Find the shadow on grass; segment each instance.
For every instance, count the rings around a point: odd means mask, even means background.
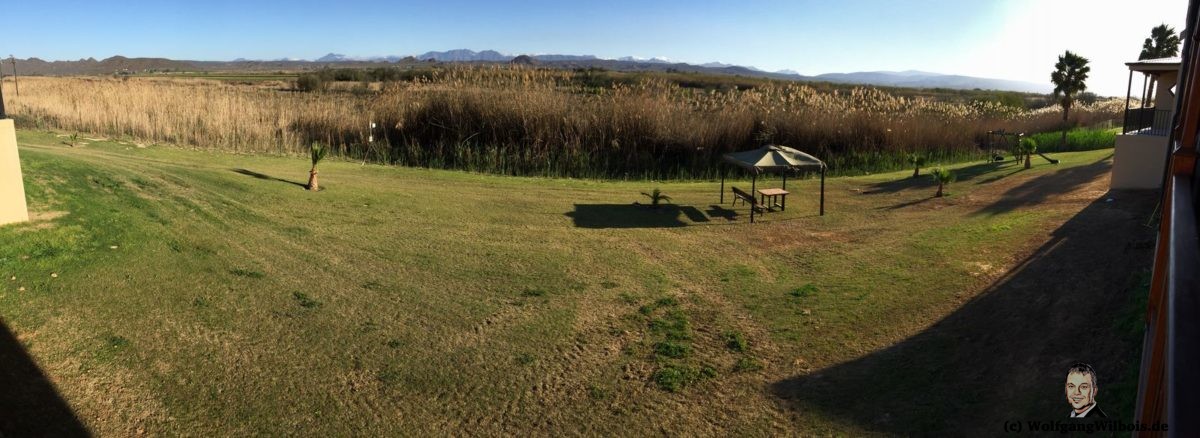
[[[61,437],[89,436],[88,432],[56,390],[5,324],[0,320],[0,437],[50,436]]]
[[[1062,391],[1066,371],[1074,361],[1091,363],[1099,377],[1098,403],[1112,419],[1131,420],[1135,386],[1127,382],[1136,379],[1141,335],[1113,321],[1122,315],[1140,316],[1145,310],[1136,306],[1136,278],[1149,267],[1153,250],[1153,231],[1140,223],[1155,201],[1154,193],[1142,193],[1110,204],[1098,199],[1060,227],[1041,248],[956,311],[914,336],[859,358],[818,371],[777,381],[769,389],[785,406],[798,412],[821,412],[844,419],[868,430],[897,435],[935,435],[986,436],[1004,434],[1005,421],[1066,420],[1069,409]]]
[[[258,179],[282,182],[298,186],[302,188],[307,188],[307,184],[297,182],[275,177],[246,169],[239,168],[237,169],[230,169],[236,173],[253,177]]]
[[[933,188],[937,185],[927,173],[932,167],[922,169],[926,172],[915,178],[908,177],[898,180],[881,182],[870,185],[862,194],[881,194],[894,193],[908,189],[927,188]],[[1005,161],[1003,162],[990,162],[977,164],[953,170],[956,182],[968,182],[980,177],[1004,168],[1013,167],[1019,170],[1019,166],[1012,166],[1016,161]],[[1016,173],[1015,171],[1006,174],[994,175],[979,182],[984,183],[993,182]]]
[[[1022,166],[1015,166],[1013,170],[1006,173],[999,173],[980,180],[978,184],[987,184],[998,181],[1006,177],[1014,175],[1025,170]]]
[[[748,206],[741,211],[713,204],[703,212],[694,206],[669,204],[654,208],[647,205],[633,204],[575,204],[575,210],[564,215],[573,219],[575,226],[581,228],[664,228],[694,226],[735,226],[741,223],[749,224]],[[778,212],[757,215],[759,221],[784,222],[818,217],[817,213],[777,217]],[[724,219],[715,223],[714,219]]]
[[[880,210],[895,210],[924,203],[937,198],[933,196],[929,196],[931,197],[921,198],[916,200],[904,202],[896,204],[890,206],[878,207],[875,209]]]
[[[693,206],[679,206],[681,212],[691,221],[695,223],[704,223],[710,221],[708,217],[703,213],[699,210]]]
[[[1111,172],[1112,163],[1107,157],[1097,162],[1088,165],[1073,167],[1044,174],[1026,181],[1002,194],[999,200],[981,209],[978,213],[985,214],[998,214],[1008,212],[1021,207],[1041,204],[1050,196],[1069,193],[1105,174]]]
[[[739,215],[738,211],[732,209],[728,209],[720,205],[710,205],[708,210],[706,212],[709,217],[724,219],[729,222],[736,221]]]
[[[585,228],[649,228],[682,227],[688,225],[680,218],[683,213],[683,208],[674,204],[660,205],[657,209],[646,205],[630,204],[575,204],[575,211],[564,214],[573,219],[576,227]],[[700,214],[699,210],[689,214]],[[694,211],[695,207],[687,207]]]

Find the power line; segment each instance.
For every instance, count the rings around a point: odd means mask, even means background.
[[[14,85],[16,94],[16,98],[20,96],[19,89],[19,85],[17,79],[18,76],[16,66],[16,61],[14,56],[10,53],[10,61],[12,64],[12,69],[13,73]]]

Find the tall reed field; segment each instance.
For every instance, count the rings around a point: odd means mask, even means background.
[[[312,92],[298,92],[296,84],[283,82],[233,83],[191,78],[21,77],[21,96],[13,96],[10,83],[5,90],[9,111],[23,126],[81,132],[157,143],[249,153],[304,154],[313,141],[328,144],[337,156],[385,163],[505,174],[608,178],[709,178],[718,174],[721,154],[776,143],[802,149],[826,161],[834,173],[851,174],[901,168],[909,151],[928,154],[933,162],[980,157],[987,130],[1038,132],[1061,128],[1061,111],[1055,106],[1030,111],[990,102],[952,102],[899,96],[876,88],[831,89],[787,81],[757,81],[750,86],[710,87],[669,80],[666,74],[639,75],[633,80],[604,80],[593,72],[513,66],[435,68],[388,83],[344,82]],[[1125,103],[1115,100],[1073,107],[1071,123],[1089,125],[1118,117]]]

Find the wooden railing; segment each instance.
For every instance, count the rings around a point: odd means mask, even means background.
[[[1169,135],[1172,151],[1168,161],[1162,200],[1163,214],[1159,228],[1147,313],[1135,419],[1144,425],[1164,424],[1168,426],[1167,436],[1190,437],[1200,436],[1200,237],[1197,233],[1196,185],[1197,139],[1200,134],[1200,48],[1197,11],[1200,0],[1191,0],[1188,7],[1187,26],[1181,69],[1180,96]],[[1163,432],[1135,431],[1134,436],[1163,436]]]
[[[1170,132],[1172,111],[1169,109],[1145,108],[1137,108],[1127,110],[1124,117],[1123,134],[1153,135],[1158,136],[1168,136]]]

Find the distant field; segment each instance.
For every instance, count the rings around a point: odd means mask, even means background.
[[[161,73],[143,74],[133,75],[136,77],[144,77],[159,78],[163,77],[172,78],[190,78],[205,79],[225,81],[235,81],[239,82],[244,81],[252,82],[259,81],[293,81],[297,78],[298,74],[294,73],[254,73],[190,72],[184,72],[182,73]]]
[[[0,228],[0,319],[85,426],[99,435],[541,435],[729,435],[998,434],[1004,420],[1062,413],[1060,374],[1071,360],[1089,359],[1113,385],[1102,394],[1108,415],[1127,419],[1138,334],[1124,323],[1137,312],[1134,276],[1149,257],[1146,196],[1106,194],[1111,150],[1058,154],[1061,165],[955,163],[959,180],[938,200],[928,179],[909,180],[910,171],[828,180],[828,216],[816,216],[816,180],[789,180],[788,212],[769,213],[759,224],[747,224],[746,209],[717,205],[717,182],[662,183],[504,177],[333,160],[321,166],[322,193],[303,191],[308,164],[302,159],[185,150],[105,141],[70,147],[52,133],[21,131],[21,155],[34,223]],[[70,421],[16,402],[9,412],[43,425]],[[631,204],[657,186],[675,202],[658,211]],[[0,390],[0,406],[24,394]]]

